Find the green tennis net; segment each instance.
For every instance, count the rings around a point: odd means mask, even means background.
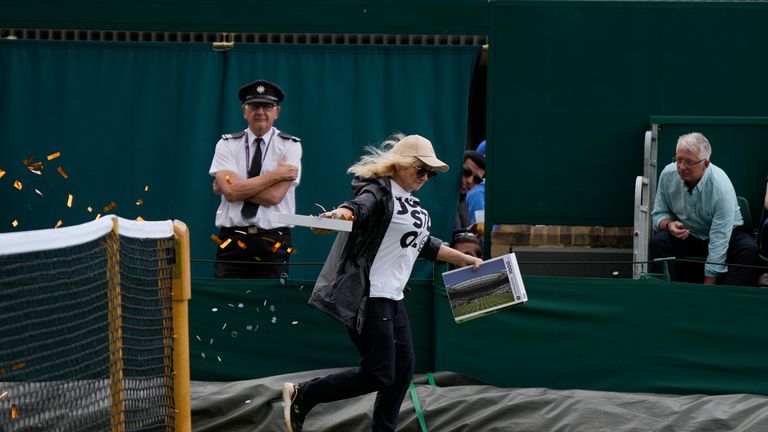
[[[108,219],[76,227],[0,235],[0,431],[165,431],[174,429],[172,277],[174,261],[174,241],[172,225],[152,222],[136,230],[134,221]],[[127,234],[119,230],[125,224]]]

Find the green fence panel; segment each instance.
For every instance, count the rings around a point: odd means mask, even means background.
[[[281,284],[280,281],[192,278],[192,297],[189,303],[191,376],[192,380],[213,381],[235,381],[309,370],[357,365],[359,357],[343,326],[307,304],[315,281],[288,280]],[[434,370],[433,347],[433,284],[431,280],[410,280],[405,301],[411,320],[418,373]]]
[[[518,387],[537,387],[679,394],[716,394],[737,393],[768,394],[768,382],[759,378],[768,374],[765,358],[768,354],[768,323],[764,318],[768,300],[764,290],[758,288],[672,283],[655,280],[582,279],[528,276],[523,278],[529,297],[529,303],[461,324],[453,322],[447,298],[443,295],[436,296],[436,370],[455,371],[499,386]]]
[[[768,76],[768,59],[763,52],[768,43],[768,4],[751,2],[499,1],[490,3],[489,93],[487,219],[494,223],[632,226],[634,177],[643,173],[643,137],[650,116],[768,116],[768,88],[763,77]],[[723,146],[714,153],[722,158],[732,148]],[[765,175],[763,167],[755,176]]]

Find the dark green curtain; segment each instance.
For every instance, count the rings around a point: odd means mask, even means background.
[[[297,212],[304,214],[319,212],[315,202],[330,208],[351,196],[346,168],[356,161],[366,145],[378,143],[394,131],[422,134],[433,141],[438,155],[454,168],[431,182],[418,194],[433,217],[433,234],[445,239],[450,233],[458,191],[459,171],[466,136],[469,83],[480,47],[407,46],[239,45],[227,52],[214,52],[208,44],[110,43],[0,41],[0,169],[7,172],[0,180],[0,232],[54,227],[59,219],[65,226],[89,221],[115,201],[117,209],[106,210],[127,218],[180,219],[190,226],[193,275],[210,276],[216,246],[210,238],[219,197],[213,195],[208,170],[219,135],[245,128],[236,94],[240,85],[262,77],[279,83],[287,94],[276,127],[303,138],[303,179],[297,191]],[[297,264],[320,263],[325,257],[333,236],[314,236],[305,228],[296,228],[293,279],[313,279],[320,266]],[[45,167],[37,175],[22,163],[30,157],[32,163],[42,161]],[[61,157],[48,161],[45,156],[61,151]],[[66,180],[56,171],[59,166],[70,177]],[[22,191],[12,187],[16,179],[23,184]],[[73,196],[72,207],[66,207],[69,194]]]

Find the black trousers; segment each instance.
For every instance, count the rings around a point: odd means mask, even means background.
[[[684,241],[671,235],[669,231],[662,231],[655,234],[651,241],[650,250],[650,258],[675,257],[679,258],[708,256],[709,241],[696,238],[690,234]],[[752,236],[741,228],[737,226],[732,232],[726,257],[726,263],[753,266],[757,264],[758,256],[757,246]],[[704,264],[699,262],[684,262],[668,261],[670,280],[687,282],[702,283],[704,278]],[[729,265],[727,272],[719,276],[717,281],[719,284],[732,285],[755,286],[757,277],[757,272],[755,268]],[[650,263],[650,273],[663,273],[663,263]]]
[[[258,232],[248,234],[248,227],[221,227],[219,237],[222,241],[231,240],[225,248],[217,248],[215,267],[215,277],[220,278],[270,279],[279,279],[283,274],[287,275],[291,243],[291,228],[281,228],[269,230],[258,229]],[[251,227],[251,231],[257,230]]]
[[[370,298],[368,302],[364,327],[360,335],[354,330],[349,330],[349,337],[357,348],[361,357],[360,366],[299,384],[305,410],[309,410],[317,404],[355,397],[377,391],[374,407],[371,430],[393,432],[397,426],[400,409],[413,375],[415,360],[415,355],[412,343],[410,322],[402,301],[379,298]]]

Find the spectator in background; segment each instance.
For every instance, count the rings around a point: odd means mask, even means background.
[[[470,232],[456,232],[453,236],[450,247],[470,256],[482,259],[483,257],[480,238],[476,235]],[[453,265],[449,265],[450,269],[457,268]]]
[[[466,194],[466,201],[469,213],[471,226],[470,231],[482,236],[482,234],[478,233],[474,226],[477,222],[476,217],[477,216],[476,211],[485,211],[485,170],[483,170],[483,175],[481,181],[471,188]],[[484,140],[477,146],[477,152],[483,155],[483,169],[485,166],[485,151],[486,141]]]
[[[768,257],[768,218],[762,221],[761,229],[759,237],[761,242],[760,248],[760,252],[763,257]],[[763,286],[768,286],[768,272],[764,272],[759,278],[758,285]],[[764,199],[764,214],[768,209],[768,175],[766,175],[765,184],[766,182],[766,189]]]
[[[673,162],[666,166],[660,174],[652,216],[655,233],[650,244],[650,259],[669,257],[707,256],[703,274],[699,273],[700,266],[696,266],[696,273],[684,263],[669,262],[669,273],[672,280],[713,284],[720,282],[729,285],[755,285],[757,271],[752,268],[757,262],[757,246],[751,233],[745,230],[735,191],[729,178],[723,170],[711,163],[711,145],[703,134],[691,133],[679,137]],[[651,272],[659,273],[663,271],[662,262],[651,263]],[[746,265],[729,266],[725,263]]]
[[[482,182],[485,175],[485,164],[483,155],[474,150],[466,150],[464,154],[459,200],[457,210],[454,227],[454,232],[465,231],[472,223],[471,217],[466,200],[466,193],[473,187]]]

